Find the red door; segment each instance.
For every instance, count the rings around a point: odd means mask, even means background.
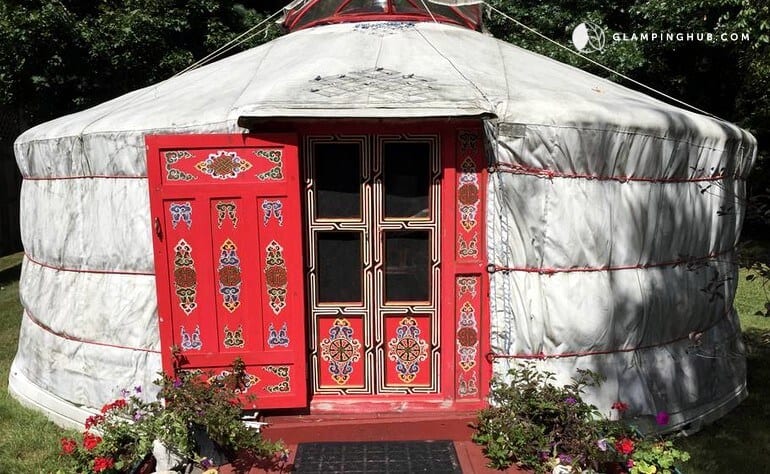
[[[164,371],[173,372],[171,347],[179,348],[185,362],[181,369],[211,371],[213,376],[221,375],[238,357],[246,363],[249,380],[247,394],[257,396],[253,402],[244,396],[248,408],[294,408],[307,406],[301,216],[299,194],[297,138],[291,134],[256,136],[238,135],[175,135],[147,137],[148,173],[153,224],[158,307]]]
[[[311,409],[339,411],[437,409],[471,410],[483,406],[490,369],[482,356],[488,349],[487,289],[484,226],[484,152],[482,134],[476,123],[451,124],[438,122],[315,124],[304,135],[302,155],[305,189],[308,344]]]

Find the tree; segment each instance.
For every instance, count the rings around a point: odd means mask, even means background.
[[[5,0],[0,3],[0,96],[5,106],[22,111],[31,124],[90,106],[124,93],[170,77],[264,19],[266,14],[233,1],[191,0],[100,0],[93,2],[74,0],[49,1],[39,0]],[[276,37],[280,30],[271,21],[266,33],[250,39],[232,50],[229,55]]]

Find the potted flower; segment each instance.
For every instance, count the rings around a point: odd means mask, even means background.
[[[528,363],[509,370],[510,382],[495,381],[490,394],[491,406],[479,412],[474,441],[483,445],[490,467],[503,469],[513,464],[533,470],[537,474],[599,473],[616,474],[670,474],[676,472],[675,464],[689,460],[689,454],[675,448],[671,441],[646,437],[633,426],[622,419],[629,406],[620,400],[612,405],[609,417],[603,417],[596,407],[585,402],[581,397],[585,387],[599,385],[603,379],[592,371],[580,370],[571,383],[561,386],[554,385],[554,374],[538,371],[534,364]],[[656,418],[659,425],[668,425],[668,413],[660,412]]]
[[[248,451],[251,456],[260,459],[270,458],[283,452],[283,446],[264,439],[259,432],[246,426],[241,420],[242,408],[237,396],[244,388],[245,366],[238,358],[233,364],[229,376],[217,377],[197,371],[178,371],[176,378],[164,374],[155,382],[160,388],[157,400],[148,402],[141,397],[141,386],[131,391],[123,391],[121,397],[103,406],[99,413],[86,419],[82,439],[62,438],[61,445],[63,459],[70,472],[85,473],[134,473],[150,467],[155,458],[162,458],[163,469],[183,468],[187,464],[196,463],[206,468],[225,463],[241,451]]]

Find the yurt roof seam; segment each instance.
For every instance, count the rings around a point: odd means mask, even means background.
[[[236,97],[228,109],[228,115],[238,109],[237,105],[240,99],[244,94],[252,85],[256,80],[259,72],[266,59],[274,49],[275,43],[271,42],[266,45],[267,49],[264,54],[260,57],[259,62],[256,66],[253,74],[251,79],[245,83],[240,92]]]
[[[30,262],[39,266],[59,271],[78,273],[103,274],[116,275],[145,276],[155,276],[155,273],[145,272],[139,272],[116,270],[104,270],[78,269],[57,266],[50,264],[44,263],[33,258],[27,253],[25,252],[24,257]]]
[[[160,354],[160,351],[152,349],[133,347],[120,345],[97,341],[93,341],[56,331],[39,320],[26,308],[24,308],[23,313],[30,321],[45,331],[60,338],[74,342],[113,348],[141,352]]]
[[[561,268],[539,267],[514,267],[502,266],[490,263],[487,268],[491,273],[498,272],[514,272],[537,273],[547,275],[562,273],[595,272],[604,272],[665,267],[670,266],[675,266],[709,260],[725,255],[731,254],[737,249],[734,247],[728,250],[711,253],[705,256],[699,257],[684,258],[670,261],[655,263],[629,265],[594,267],[579,267]],[[737,261],[725,261],[728,263],[737,265]]]
[[[23,145],[37,143],[54,142],[67,139],[76,139],[101,135],[107,135],[127,133],[149,133],[153,134],[176,133],[181,130],[187,130],[195,132],[200,129],[202,134],[210,131],[208,127],[217,127],[237,124],[237,118],[212,122],[198,123],[190,125],[183,125],[171,127],[157,128],[116,129],[114,130],[102,130],[91,132],[86,132],[85,128],[78,133],[58,136],[52,136],[44,138],[36,138],[22,141],[22,137],[30,131],[35,130],[37,126],[30,129],[25,132],[16,140],[15,145]],[[41,126],[46,125],[46,123],[38,125]],[[245,132],[247,130],[238,127]]]
[[[527,122],[506,121],[501,119],[502,123],[519,124],[529,127],[543,127],[557,129],[571,129],[579,131],[588,131],[621,134],[631,136],[637,136],[669,141],[673,143],[685,144],[693,147],[720,152],[732,151],[722,147],[711,146],[685,139],[679,139],[675,137],[660,135],[638,130],[631,130],[620,127],[601,128],[562,124],[531,123]],[[224,126],[237,124],[237,118],[221,121],[189,125],[167,130],[163,129],[149,128],[102,130],[93,132],[82,132],[75,134],[22,140],[23,135],[18,138],[15,144],[20,145],[49,142],[53,142],[65,139],[75,139],[101,135],[108,135],[122,133],[143,133],[159,134],[176,132],[180,130],[189,130],[202,129],[206,127]],[[707,135],[707,139],[723,139],[737,141],[741,150],[754,145],[756,139],[750,134],[741,130],[741,137],[725,135],[721,137]],[[285,107],[286,109],[307,110],[323,110],[336,111],[323,107],[315,107],[311,104],[305,107]],[[399,105],[392,107],[372,107],[372,109],[397,109],[401,110],[411,108],[418,109],[422,107],[406,107]],[[264,101],[259,105],[272,105],[271,101]],[[738,128],[731,125],[730,130],[738,132]],[[229,110],[243,109],[243,105]],[[382,117],[371,116],[372,119],[377,119]],[[296,116],[286,118],[301,118]],[[247,130],[240,127],[244,132]],[[494,113],[492,110],[487,113]]]
[[[485,356],[491,363],[496,359],[544,360],[551,359],[584,357],[593,356],[635,352],[676,344],[684,340],[691,340],[694,335],[709,331],[724,321],[729,321],[726,317],[732,311],[732,307],[727,307],[722,317],[705,328],[697,331],[692,331],[686,335],[658,343],[639,346],[631,348],[623,348],[608,350],[576,352],[567,352],[556,354],[547,354],[543,353],[529,354],[501,354],[490,352]],[[739,335],[739,331],[734,331],[722,340],[727,340],[732,339]]]
[[[525,123],[520,123],[528,127],[542,127],[558,129],[571,129],[579,131],[592,131],[606,133],[612,133],[633,136],[645,137],[673,142],[679,144],[685,144],[693,147],[722,152],[731,151],[727,149],[711,146],[685,139],[679,139],[675,137],[660,135],[642,131],[624,129],[620,127],[614,128],[605,128],[587,127],[575,125],[565,124]],[[721,137],[713,136],[706,136],[707,139],[723,139],[738,142],[741,148],[745,148],[745,145],[753,145],[756,140],[753,136],[733,125],[726,122],[721,122],[728,125],[730,130],[734,132],[740,132],[741,136],[731,135],[725,135]],[[515,121],[507,123],[517,123]]]
[[[489,105],[490,112],[494,111],[493,103],[480,87],[465,75],[449,57],[445,54],[424,35],[423,32],[418,29],[417,34],[438,54],[451,65],[452,68],[467,82],[480,94]]]

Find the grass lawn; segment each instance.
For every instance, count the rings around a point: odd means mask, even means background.
[[[728,415],[691,437],[678,439],[677,444],[691,453],[693,459],[685,465],[687,474],[746,473],[770,472],[770,381],[770,318],[753,315],[764,307],[768,288],[763,288],[760,280],[746,281],[746,271],[742,270],[736,305],[740,315],[748,351],[748,399]],[[37,412],[23,408],[8,394],[7,385],[9,369],[16,351],[21,313],[21,306],[18,300],[18,264],[21,260],[21,253],[0,258],[0,472],[38,474],[55,472],[58,464],[59,438],[65,435],[74,436],[78,434],[58,428]]]
[[[55,472],[58,462],[58,439],[66,433],[37,412],[23,408],[8,394],[7,387],[9,369],[17,348],[19,327],[21,316],[21,307],[18,297],[18,264],[21,260],[21,253],[0,258],[0,472],[9,473],[28,473],[33,474]]]
[[[761,473],[770,472],[770,380],[770,318],[753,314],[763,309],[769,288],[763,288],[760,280],[746,281],[747,272],[742,270],[735,305],[740,315],[747,348],[748,381],[749,397],[728,415],[708,426],[693,436],[679,440],[677,444],[691,453],[692,459],[686,465],[686,473],[704,474],[719,473]]]

